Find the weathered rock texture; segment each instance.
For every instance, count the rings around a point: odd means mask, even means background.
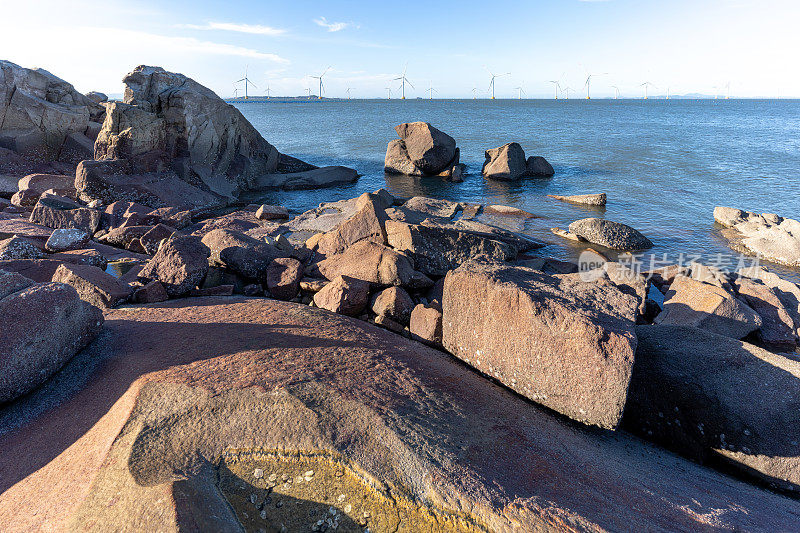
[[[694,531],[715,529],[776,531],[800,529],[796,502],[688,462],[630,436],[589,431],[564,422],[496,386],[441,353],[359,321],[294,304],[237,298],[177,301],[107,313],[106,333],[41,392],[0,412],[0,519],[5,530],[205,530],[222,531],[259,530],[309,531],[322,516],[336,518],[340,531],[366,527],[373,531],[489,531],[604,530]]]
[[[769,261],[795,267],[800,266],[800,221],[781,217],[775,214],[759,214],[726,207],[716,207],[714,211],[715,221],[729,229],[722,231],[722,235],[728,239],[732,248],[743,253],[756,254]]]
[[[800,403],[800,362],[767,351],[749,344],[689,327],[673,326],[636,326],[639,342],[624,422],[630,429],[697,460],[707,461],[714,457],[721,458],[750,475],[755,475],[782,489],[800,490]]]
[[[476,369],[496,379],[526,397],[581,422],[607,428],[616,428],[622,416],[636,347],[634,328],[638,303],[635,298],[624,294],[613,286],[579,281],[578,277],[546,275],[537,270],[494,263],[469,262],[446,275],[442,302],[443,316],[443,344],[446,349]]]
[[[516,142],[512,142],[499,147],[485,151],[485,161],[482,168],[482,173],[485,178],[490,179],[507,181],[516,180],[524,176],[541,177],[548,177],[554,175],[554,170],[547,160],[540,156],[532,156],[526,159],[525,153],[522,147]]]
[[[78,352],[93,340],[102,328],[103,316],[99,309],[81,300],[74,288],[60,283],[49,283],[37,284],[21,275],[0,270],[0,357],[0,405],[29,392],[44,382]]]
[[[605,206],[607,199],[605,193],[599,193],[595,194],[569,195],[566,196],[554,195],[546,195],[549,197],[558,200],[570,203],[594,206]]]
[[[412,175],[417,176],[430,176],[435,175],[457,164],[459,155],[455,140],[451,137],[425,122],[402,123],[395,128],[400,139],[391,141],[388,145],[385,160],[385,169],[387,173]]]
[[[91,156],[93,139],[87,136],[92,121],[98,119],[104,111],[100,105],[75,90],[72,85],[42,69],[28,69],[4,60],[0,60],[0,148],[5,148],[35,160],[43,161],[60,160],[75,163]]]
[[[653,244],[648,238],[633,228],[624,224],[592,217],[575,221],[569,225],[569,231],[582,239],[611,249],[635,251],[651,248]]]
[[[209,248],[196,237],[188,236],[175,236],[165,242],[154,256],[139,273],[139,277],[146,281],[158,280],[163,284],[167,294],[173,297],[183,296],[202,282],[209,268],[208,258],[210,254]]]

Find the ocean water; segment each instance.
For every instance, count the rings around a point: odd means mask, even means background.
[[[263,198],[299,211],[382,187],[399,196],[423,195],[461,201],[516,206],[540,217],[526,222],[507,221],[510,227],[549,243],[540,253],[573,260],[581,249],[551,234],[549,227],[566,227],[571,221],[592,216],[625,223],[647,235],[656,245],[644,258],[657,264],[684,260],[700,255],[704,261],[734,268],[740,259],[719,236],[711,213],[717,204],[800,219],[800,101],[792,100],[412,100],[348,100],[243,102],[235,104],[268,141],[281,151],[317,165],[346,165],[363,174],[357,183],[332,189],[269,193]],[[417,120],[428,122],[455,138],[468,171],[463,183],[447,183],[438,178],[418,178],[384,175],[383,164],[387,142],[395,138],[394,125]],[[528,155],[543,155],[556,169],[553,178],[526,178],[513,183],[484,180],[480,172],[485,150],[513,141],[520,143]],[[606,208],[582,207],[547,198],[547,194],[567,195],[604,192],[609,196]],[[796,279],[798,271],[772,267]]]

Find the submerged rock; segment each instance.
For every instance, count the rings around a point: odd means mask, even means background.
[[[638,303],[636,298],[624,294],[613,286],[582,282],[570,276],[551,276],[533,269],[493,263],[468,262],[446,275],[442,300],[444,347],[458,358],[528,398],[581,422],[606,428],[616,428],[622,416],[636,347],[635,325]]]

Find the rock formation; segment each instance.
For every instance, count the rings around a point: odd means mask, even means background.
[[[722,235],[730,241],[730,246],[736,250],[744,253],[760,255],[764,259],[777,263],[796,267],[800,266],[800,221],[781,217],[775,214],[759,214],[726,207],[716,207],[714,211],[715,221],[729,229],[722,230]]]
[[[414,176],[434,176],[443,173],[452,172],[452,168],[459,165],[459,151],[453,138],[427,123],[423,122],[402,123],[394,128],[401,139],[391,141],[388,145],[385,160],[385,172],[392,174],[402,174]]]
[[[516,142],[511,142],[497,148],[485,151],[485,160],[482,170],[483,177],[490,179],[507,181],[516,180],[524,176],[541,177],[550,177],[555,173],[552,167],[542,156],[533,156],[526,159],[525,153],[522,147]]]

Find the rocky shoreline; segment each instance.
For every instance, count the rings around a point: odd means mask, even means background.
[[[540,254],[543,243],[501,227],[496,221],[537,216],[508,206],[472,204],[425,197],[399,198],[382,189],[296,214],[290,206],[247,204],[245,198],[259,190],[316,188],[355,181],[358,173],[343,167],[317,168],[278,152],[232,107],[189,78],[154,67],[138,67],[125,77],[125,102],[108,102],[100,93],[82,95],[51,74],[0,61],[0,173],[15,185],[0,191],[0,273],[0,446],[0,516],[9,531],[60,530],[367,531],[695,530],[699,529],[800,530],[797,493],[800,488],[800,287],[759,265],[729,271],[697,263],[650,269],[604,259],[604,251],[634,252],[658,246],[634,228],[598,217],[578,220],[555,233],[583,245],[588,255],[575,264]],[[386,172],[457,182],[466,176],[455,140],[428,123],[399,124],[386,152]],[[734,248],[789,266],[800,265],[798,221],[718,207],[713,214]],[[486,152],[483,180],[553,176],[551,164],[513,142]],[[554,198],[591,205],[605,205],[605,193]]]

